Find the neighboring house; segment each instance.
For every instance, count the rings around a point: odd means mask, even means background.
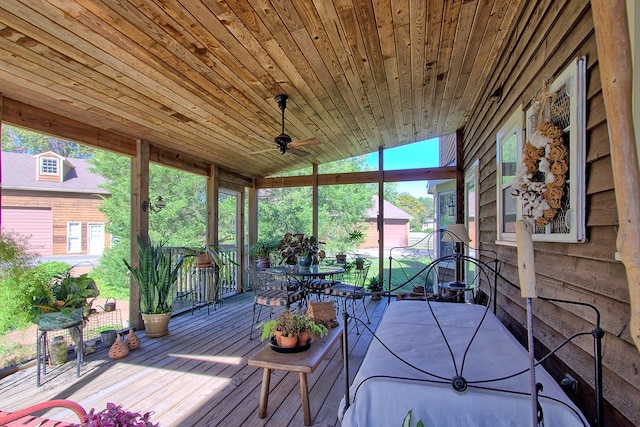
[[[387,248],[408,246],[409,240],[410,221],[413,217],[389,202],[384,200],[384,231],[385,241],[384,243]],[[373,197],[374,205],[367,212],[367,222],[368,226],[365,232],[365,241],[358,246],[363,249],[372,248],[378,248],[378,236],[377,221],[379,209],[378,202],[378,197]]]
[[[108,192],[99,186],[105,182],[104,178],[89,171],[90,164],[86,160],[63,157],[53,152],[46,152],[35,155],[9,152],[2,152],[2,190],[0,202],[1,210],[0,224],[3,230],[16,232],[29,237],[31,250],[41,256],[60,255],[100,255],[110,243],[110,236],[105,229],[107,218],[98,208],[102,201],[102,197],[109,196]]]

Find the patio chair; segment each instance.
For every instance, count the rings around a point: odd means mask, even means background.
[[[60,427],[78,424],[67,423],[36,417],[31,414],[47,409],[61,407],[67,408],[77,414],[81,424],[85,421],[86,412],[82,406],[75,402],[68,400],[59,399],[57,400],[45,401],[14,412],[4,412],[0,410],[0,425],[7,425],[13,423],[12,425],[55,426]]]
[[[294,281],[289,279],[285,272],[279,273],[271,273],[262,271],[258,271],[251,269],[249,275],[249,281],[254,293],[253,317],[249,339],[253,339],[253,331],[256,326],[256,321],[260,319],[262,307],[268,307],[270,311],[269,316],[272,317],[274,308],[283,307],[289,309],[294,303],[304,301],[304,293],[300,286]],[[256,317],[256,308],[259,308],[258,312]]]
[[[371,324],[366,305],[364,302],[365,296],[364,284],[365,285],[371,263],[372,262],[366,259],[361,269],[354,265],[343,274],[342,281],[329,287],[325,290],[325,294],[337,297],[342,298],[342,310],[347,311],[347,301],[351,307],[352,317],[356,318],[355,311],[357,301],[361,301],[368,323]],[[358,322],[356,320],[356,333],[359,334]]]
[[[309,294],[306,296],[310,297],[310,295],[315,295],[317,301],[321,301],[323,296],[326,294],[326,290],[332,286],[341,282],[342,282],[342,273],[340,274],[335,274],[328,277],[315,277],[308,281],[305,285],[306,291]]]

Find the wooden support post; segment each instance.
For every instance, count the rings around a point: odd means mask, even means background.
[[[598,55],[598,59],[609,133],[610,148],[619,224],[617,239],[617,250],[626,270],[630,297],[630,334],[638,350],[640,351],[640,257],[640,198],[637,191],[640,186],[640,176],[634,132],[632,110],[632,62],[625,0],[591,0]]]
[[[379,157],[378,168],[379,173],[378,178],[378,207],[379,205],[377,221],[379,239],[378,240],[379,255],[378,259],[379,267],[379,271],[381,275],[384,270],[384,223],[385,225],[384,216],[384,151],[383,147],[379,147],[378,152]],[[392,284],[388,283],[389,288],[390,290]],[[380,276],[381,280],[382,276]]]
[[[312,235],[319,239],[319,206],[318,208],[319,200],[318,177],[318,166],[316,163],[312,163],[312,175],[313,179],[312,192]]]
[[[149,198],[149,168],[150,146],[148,141],[136,140],[136,155],[131,161],[131,194],[130,217],[131,221],[130,244],[130,262],[133,267],[139,264],[138,244],[137,240],[139,236],[142,241],[147,242],[149,235],[149,210],[148,206]],[[140,294],[138,286],[133,277],[130,278],[129,319],[130,326],[136,329],[142,329],[142,319],[140,313]],[[143,210],[143,203],[147,207]]]
[[[218,222],[219,218],[218,214],[219,208],[219,203],[218,199],[219,193],[219,175],[218,166],[214,165],[211,165],[209,175],[207,179],[207,213],[206,218],[207,222],[206,231],[206,246],[213,246],[217,250],[219,242],[218,235]]]

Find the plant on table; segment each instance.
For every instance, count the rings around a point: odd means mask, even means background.
[[[320,337],[328,334],[328,329],[323,325],[317,323],[312,319],[309,318],[306,314],[296,313],[287,310],[280,313],[277,319],[272,319],[259,325],[258,328],[262,328],[261,341],[272,337],[276,337],[276,343],[281,346],[286,346],[281,342],[281,337],[288,338],[295,338],[295,342],[292,346],[298,345],[298,336],[302,333],[307,332]],[[300,344],[306,344],[306,341]]]
[[[319,241],[313,236],[305,237],[304,234],[299,233],[295,234],[290,233],[286,233],[280,242],[278,249],[282,258],[281,263],[290,264],[294,264],[297,262],[297,258],[305,258],[310,257],[314,258],[316,262],[325,258],[325,252],[319,249],[318,245],[324,243]]]

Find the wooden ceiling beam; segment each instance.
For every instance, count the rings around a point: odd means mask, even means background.
[[[456,179],[456,166],[448,166],[446,167],[409,169],[403,170],[394,170],[384,171],[383,182],[400,182],[430,180],[451,179]],[[369,171],[365,172],[358,172],[323,174],[317,176],[318,185],[334,185],[357,184],[378,183],[381,172],[377,171]],[[267,178],[260,178],[256,179],[256,189],[281,188],[287,188],[313,185],[313,175],[306,176],[279,177]]]

